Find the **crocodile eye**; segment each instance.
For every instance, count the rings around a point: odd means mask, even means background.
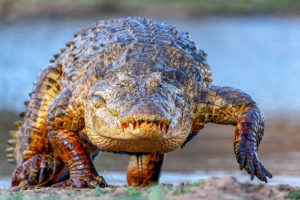
[[[136,86],[136,82],[134,78],[131,77],[124,73],[120,73],[120,72],[116,74],[118,79],[120,83],[120,86],[123,87],[125,86],[130,87],[134,87]]]
[[[94,93],[92,97],[90,99],[92,103],[95,108],[99,108],[105,106],[106,104],[106,103],[105,99],[101,96],[95,93]]]
[[[152,73],[149,77],[146,78],[146,82],[147,88],[151,88],[153,89],[161,86],[162,78],[162,76],[160,72],[156,72]]]

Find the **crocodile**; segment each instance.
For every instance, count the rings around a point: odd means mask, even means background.
[[[40,73],[30,95],[30,101],[25,103],[27,107],[23,121],[17,123],[18,130],[10,133],[16,138],[9,141],[12,146],[7,150],[9,159],[16,162],[17,166],[12,175],[12,187],[26,189],[31,187],[52,186],[57,187],[68,186],[80,188],[89,187],[104,187],[108,184],[96,170],[93,161],[102,151],[126,154],[131,157],[127,171],[127,183],[132,186],[146,186],[158,183],[166,153],[184,146],[199,133],[207,123],[212,123],[236,126],[234,142],[234,151],[239,167],[250,175],[252,180],[255,176],[262,181],[267,182],[267,178],[272,178],[271,173],[266,170],[257,155],[258,147],[264,133],[264,117],[260,108],[251,96],[240,90],[230,87],[214,86],[211,68],[207,63],[205,52],[198,48],[188,33],[178,30],[175,26],[141,17],[129,17],[125,18],[98,21],[88,28],[81,29],[74,35],[74,39],[68,42]]]

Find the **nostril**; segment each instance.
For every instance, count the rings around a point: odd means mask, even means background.
[[[140,118],[141,120],[148,119],[152,121],[154,121],[157,119],[161,119],[161,120],[170,118],[169,116],[164,109],[160,105],[152,103],[140,103],[133,106],[129,109],[123,110],[124,111],[120,113],[120,116],[121,118],[130,116],[134,118]]]
[[[152,73],[149,77],[146,78],[146,86],[148,90],[154,90],[160,85],[162,80],[162,76],[161,72],[156,72]]]

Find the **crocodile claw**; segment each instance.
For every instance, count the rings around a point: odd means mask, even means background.
[[[251,178],[251,180],[253,180],[255,176],[262,181],[263,181],[267,183],[268,182],[267,178],[272,178],[272,174],[265,169],[265,168],[259,159],[255,150],[247,145],[241,143],[237,145],[236,154],[237,160],[239,164],[241,170],[245,169],[250,176]]]
[[[108,186],[105,180],[102,176],[94,176],[96,177],[86,176],[88,177],[72,178],[55,184],[51,186],[54,187],[66,187],[83,188],[89,188],[106,187]]]
[[[33,186],[42,186],[44,185],[51,180],[51,178],[55,170],[56,163],[54,158],[50,155],[46,154],[38,154],[33,157],[29,159],[15,169],[12,176],[12,187],[14,187],[18,189],[27,189]]]

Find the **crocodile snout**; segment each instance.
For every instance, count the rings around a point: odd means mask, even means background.
[[[166,112],[160,105],[152,103],[140,103],[131,107],[128,112],[126,112],[120,113],[120,116],[121,128],[123,132],[127,130],[142,132],[147,131],[145,132],[151,131],[155,132],[157,134],[163,134],[163,133],[167,134],[170,126],[171,120],[169,116]]]

